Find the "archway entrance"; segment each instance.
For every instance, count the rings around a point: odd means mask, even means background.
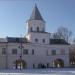
[[[19,59],[15,61],[14,64],[15,69],[25,69],[27,66],[26,62],[24,60],[20,59]]]
[[[53,61],[53,67],[64,67],[64,61],[61,59],[57,59]]]

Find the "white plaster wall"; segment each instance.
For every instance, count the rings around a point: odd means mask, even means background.
[[[59,46],[58,45],[54,46],[55,49],[57,54],[55,55],[50,55],[48,56],[46,52],[48,49],[49,51],[53,50],[53,45],[52,46],[48,45],[45,46],[41,45],[33,45],[33,44],[28,47],[24,47],[29,49],[29,54],[27,55],[23,55],[23,59],[28,63],[28,68],[32,68],[34,66],[32,66],[34,63],[37,69],[38,64],[40,63],[44,63],[46,66],[48,62],[49,64],[50,62],[50,67],[52,67],[52,61],[58,59],[62,59],[64,62],[64,67],[68,67],[69,65],[69,54],[60,55],[62,54],[59,53],[58,55],[58,49],[60,48],[61,51],[62,48],[66,49],[65,52],[66,53],[70,53],[68,52],[69,50],[69,49],[68,45],[64,46],[61,45]],[[36,50],[34,51],[34,55],[32,55],[32,49]],[[60,51],[59,51],[59,52],[60,52]]]
[[[69,66],[69,45],[49,45],[35,44],[25,43],[27,44],[21,44],[23,45],[23,49],[28,49],[28,55],[22,54],[22,59],[26,61],[25,62],[27,63],[27,68],[33,68],[33,65],[34,63],[37,69],[39,63],[43,63],[43,64],[47,65],[47,63],[50,63],[50,67],[52,67],[52,61],[58,59],[62,59],[64,62],[64,66],[67,67]],[[8,49],[7,53],[8,51],[7,59],[8,63],[7,61],[8,65],[8,68],[13,68],[14,64],[13,64],[15,60],[19,59],[20,57],[21,49],[18,48],[19,45],[20,47],[20,43],[9,43],[8,45]],[[6,56],[0,55],[0,61],[1,60],[0,64],[0,68],[5,68]],[[55,49],[56,51],[56,55],[51,55],[53,54],[47,55],[47,51],[49,51],[51,54],[51,50],[52,50]],[[17,55],[13,55],[12,53],[12,49],[14,48],[18,50],[18,54]],[[65,54],[63,55],[60,54],[60,50],[62,50],[60,49],[65,50]],[[34,49],[34,55],[32,55],[32,49]],[[1,47],[0,49],[0,53],[1,55]]]
[[[1,69],[6,68],[6,55],[2,55],[2,48],[6,48],[6,43],[0,43],[0,69],[3,68]]]
[[[32,21],[28,21],[27,24],[27,29],[30,33],[30,29],[32,26],[33,30],[33,31],[37,31],[37,27],[39,27],[39,31],[43,31],[43,28],[45,32],[45,22],[44,22],[40,20],[30,20]]]
[[[27,37],[29,42],[33,43],[44,44],[49,44],[50,34],[51,33],[37,33],[39,32],[35,33],[37,32],[31,32],[27,35],[29,36]],[[35,42],[36,37],[38,40],[38,42]],[[42,42],[43,39],[45,39],[45,43]]]

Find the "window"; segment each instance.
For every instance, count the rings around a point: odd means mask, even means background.
[[[39,31],[39,27],[37,27],[37,31]]]
[[[45,43],[45,39],[43,39],[42,42]]]
[[[12,49],[12,54],[17,54],[17,49]]]
[[[34,55],[34,49],[32,49],[32,55]]]
[[[2,48],[2,55],[5,55],[6,53],[6,48]]]
[[[28,54],[28,49],[23,49],[23,54]]]
[[[30,30],[32,33],[33,30],[31,26]]]
[[[52,55],[56,55],[56,50],[52,50],[51,54],[52,52]]]
[[[38,39],[36,37],[35,42],[38,42]]]

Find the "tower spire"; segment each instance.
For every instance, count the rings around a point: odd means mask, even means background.
[[[36,3],[35,2],[35,6],[33,10],[29,20],[40,20],[44,21],[37,7]]]

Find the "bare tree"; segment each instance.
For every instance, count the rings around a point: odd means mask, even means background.
[[[55,33],[54,32],[53,38],[58,39],[63,39],[67,42],[69,42],[71,37],[72,33],[68,28],[63,27],[59,27]]]

